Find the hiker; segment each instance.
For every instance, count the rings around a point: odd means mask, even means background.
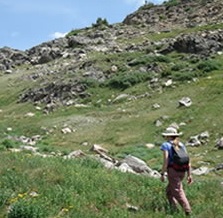
[[[190,184],[192,183],[192,180],[190,168],[189,157],[187,163],[181,170],[175,167],[174,160],[175,151],[181,150],[182,152],[188,156],[186,152],[186,148],[182,142],[180,142],[179,137],[182,133],[178,133],[177,129],[173,127],[168,127],[162,134],[162,136],[167,140],[161,145],[161,149],[163,152],[163,163],[161,175],[161,181],[164,182],[165,180],[165,173],[167,173],[168,184],[166,190],[166,194],[172,210],[177,212],[177,203],[179,203],[184,210],[184,211],[186,215],[190,215],[191,211],[191,207],[184,192],[182,182],[185,176],[186,173],[187,175],[187,183]]]

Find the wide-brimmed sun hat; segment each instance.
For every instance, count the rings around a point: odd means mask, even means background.
[[[165,132],[162,133],[162,136],[178,136],[182,135],[182,132],[177,132],[179,131],[175,128],[173,127],[170,127],[166,128]]]

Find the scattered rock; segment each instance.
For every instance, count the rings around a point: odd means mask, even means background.
[[[217,164],[216,170],[223,170],[223,163],[218,165]]]
[[[221,137],[221,138],[217,140],[215,148],[216,147],[219,149],[223,149],[223,137]]]
[[[30,151],[34,153],[38,151],[38,148],[37,147],[29,146],[20,146],[21,150],[23,150]]]
[[[206,131],[199,134],[200,135],[191,136],[188,142],[186,142],[186,145],[194,147],[192,146],[195,146],[196,147],[207,143],[209,140],[209,133],[210,132]]]
[[[34,197],[40,196],[39,195],[37,192],[33,191],[29,193],[29,196]]]
[[[172,79],[170,79],[164,83],[165,84],[163,85],[167,87],[172,86],[173,82]]]
[[[149,143],[148,142],[145,146],[150,149],[154,148],[156,146],[153,144]]]
[[[11,132],[12,130],[11,126],[10,128],[9,126],[6,130],[8,131],[6,132]]]
[[[31,112],[27,112],[29,113],[25,114],[25,117],[31,117],[35,116],[35,114]]]
[[[161,106],[157,103],[156,103],[152,105],[152,108],[155,109],[159,109]]]
[[[148,167],[146,163],[142,160],[138,158],[131,155],[127,155],[121,162],[121,163],[125,163],[132,168],[135,172],[140,173],[146,172],[147,173],[151,173],[152,171],[152,169]]]
[[[210,170],[209,169],[208,167],[201,167],[199,168],[194,170],[193,169],[191,173],[195,175],[203,175],[208,174]]]
[[[109,150],[105,149],[99,145],[95,144],[94,144],[90,150],[91,151],[93,151],[100,154],[101,153],[108,153],[108,151]]]
[[[128,94],[120,94],[120,95],[116,97],[113,101],[113,103],[115,103],[126,99],[130,97]]]
[[[192,104],[192,102],[190,98],[188,97],[183,97],[183,98],[179,100],[179,106],[181,106],[190,107]]]
[[[129,211],[136,212],[139,210],[139,207],[131,205],[127,203],[126,206]]]
[[[75,151],[74,151],[70,153],[66,156],[63,158],[68,159],[80,157],[86,156],[86,155],[83,151],[79,150]]]
[[[64,128],[60,131],[64,134],[68,134],[73,132],[73,130],[71,128],[67,127]]]
[[[118,170],[124,173],[128,172],[129,173],[137,173],[126,163],[121,163],[121,165],[117,167]]]

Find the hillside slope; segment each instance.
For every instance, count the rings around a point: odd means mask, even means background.
[[[211,133],[211,143],[213,148],[216,140],[220,139],[222,134],[221,117],[222,59],[223,35],[221,16],[222,12],[221,2],[211,1],[181,1],[174,5],[169,2],[160,6],[146,5],[131,15],[127,16],[123,23],[110,25],[105,22],[98,23],[92,27],[71,31],[66,37],[47,42],[23,52],[9,48],[0,48],[1,77],[0,81],[2,137],[4,138],[8,127],[13,129],[13,135],[30,135],[43,134],[46,141],[52,141],[51,145],[71,144],[79,147],[82,142],[87,141],[91,144],[97,143],[109,146],[118,145],[131,145],[149,142],[154,143],[161,140],[157,134],[172,122],[186,123],[185,140],[189,140],[190,136],[206,131]],[[212,10],[217,9],[205,23],[196,23],[193,28],[181,24],[181,29],[176,28],[177,22],[168,14],[174,12],[180,23],[195,11],[201,10],[205,18],[205,11]],[[159,19],[154,23],[150,23],[151,14],[162,15],[165,9],[167,17],[166,21],[171,30],[170,32],[162,32],[162,28],[158,28],[159,32],[151,32],[147,22],[151,27],[160,24]],[[192,107],[185,110],[178,108],[179,100],[184,97],[190,97],[193,103]],[[70,135],[60,137],[62,127],[67,125],[76,130]],[[170,116],[169,120],[164,120],[159,127],[153,124],[166,115]],[[153,104],[160,103],[160,110],[153,110]],[[25,115],[31,111],[35,115],[31,117]],[[189,8],[183,13],[179,13],[182,9]],[[137,24],[136,19],[145,25]],[[140,19],[141,15],[145,20]],[[150,130],[153,134],[149,135]],[[47,126],[46,130],[42,131]]]
[[[5,47],[0,49],[0,129],[2,158],[7,162],[7,166],[2,166],[1,171],[4,176],[1,184],[7,185],[11,177],[17,178],[19,190],[15,191],[15,184],[11,183],[1,199],[4,214],[13,196],[25,191],[27,182],[22,175],[20,167],[25,171],[31,185],[30,190],[41,189],[51,199],[51,193],[43,186],[44,182],[51,184],[58,198],[49,202],[57,208],[69,208],[70,202],[74,203],[73,194],[85,204],[86,214],[90,217],[91,211],[98,212],[98,217],[105,217],[112,209],[114,218],[120,211],[123,216],[133,216],[125,212],[119,203],[128,202],[126,195],[134,195],[134,186],[130,187],[117,203],[114,196],[108,198],[95,194],[94,181],[101,185],[99,175],[104,176],[103,184],[111,180],[115,183],[115,187],[124,186],[129,180],[140,185],[139,195],[150,197],[162,205],[159,207],[150,202],[149,206],[140,201],[142,209],[138,216],[145,217],[148,211],[152,213],[152,217],[165,217],[164,208],[165,203],[162,197],[154,197],[163,187],[154,180],[147,181],[142,177],[138,180],[128,175],[124,177],[117,173],[105,172],[96,163],[86,160],[77,160],[74,173],[67,162],[59,158],[44,160],[34,157],[31,161],[30,154],[11,154],[9,150],[17,149],[24,145],[31,145],[42,154],[60,157],[74,151],[80,150],[87,154],[93,154],[90,150],[93,145],[97,144],[107,149],[111,158],[120,159],[130,154],[144,160],[153,170],[161,171],[161,156],[159,147],[163,140],[161,134],[166,127],[172,124],[178,125],[183,133],[182,139],[186,144],[192,160],[193,169],[206,170],[201,176],[195,175],[196,184],[190,192],[198,217],[221,217],[223,210],[217,206],[222,199],[218,199],[216,205],[210,201],[211,193],[219,189],[219,197],[222,190],[222,175],[223,119],[222,115],[223,97],[223,22],[222,18],[223,8],[223,1],[196,0],[198,1],[182,0],[180,1],[170,1],[160,6],[147,4],[125,18],[122,23],[110,24],[99,20],[91,27],[71,31],[66,37],[43,43],[25,51],[21,51]],[[87,184],[91,194],[86,194],[83,187],[76,193],[62,193],[75,181],[74,177]],[[202,187],[208,188],[208,182],[214,184],[209,193],[201,193],[199,201],[195,195]],[[211,206],[205,214],[200,210],[207,199]],[[148,196],[144,194],[150,184],[157,188]],[[85,201],[97,197],[99,207]],[[67,168],[73,178],[66,183],[65,172]],[[179,102],[185,98],[191,102],[190,106],[183,105]],[[59,205],[60,198],[66,199],[68,195],[67,205]],[[80,207],[72,209],[74,215],[76,210],[84,217]],[[110,190],[104,189],[107,197],[112,187],[105,185]],[[92,169],[96,169],[98,174],[93,177]],[[35,183],[39,178],[43,178],[43,182]],[[81,168],[87,176],[80,175]],[[56,211],[50,211],[51,216],[55,215]],[[47,200],[41,199],[41,206]],[[41,174],[47,169],[48,175]],[[61,193],[59,198],[55,190]],[[151,143],[153,148],[147,149]],[[84,196],[82,200],[80,192]],[[31,171],[32,166],[35,170]]]

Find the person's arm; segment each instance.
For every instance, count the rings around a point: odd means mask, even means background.
[[[167,172],[168,160],[168,151],[167,150],[163,150],[163,164],[161,174],[161,181],[164,181],[165,177],[164,178],[165,175],[166,170]]]
[[[189,168],[187,172],[187,183],[189,184],[193,183],[193,179],[191,173],[191,162],[189,162]],[[187,153],[187,150],[185,146],[184,147],[184,148]]]
[[[191,173],[191,163],[189,163],[189,168],[187,172],[187,183],[190,184],[193,182],[193,181]]]

